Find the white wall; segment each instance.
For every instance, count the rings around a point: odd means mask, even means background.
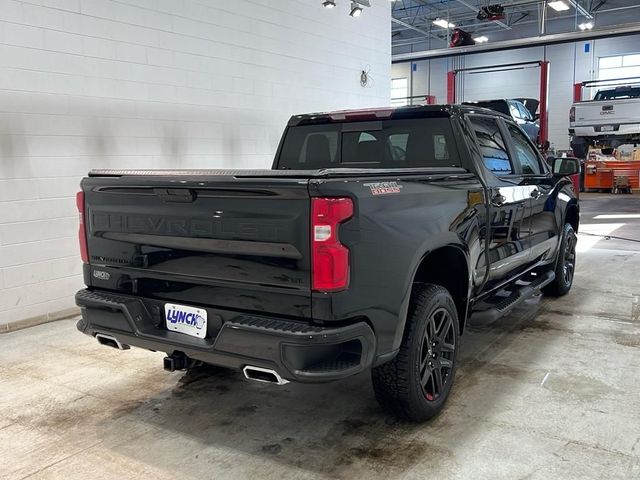
[[[550,61],[549,89],[549,140],[556,149],[569,149],[568,122],[569,110],[573,100],[573,84],[597,78],[598,58],[608,56],[632,53],[640,53],[640,36],[628,36],[582,42],[478,54],[418,61],[412,76],[410,63],[393,64],[392,69],[392,78],[406,77],[413,78],[413,95],[436,95],[438,103],[446,103],[446,72],[455,67],[468,67],[534,61],[546,59]],[[529,97],[539,98],[539,68],[496,73],[480,74],[459,74],[458,83],[457,102],[464,101],[497,98]],[[585,54],[584,47],[585,42],[590,44],[589,52]]]
[[[0,311],[0,332],[15,320],[51,318],[73,306],[73,293],[82,286],[77,245],[77,216],[73,199],[80,179],[90,168],[269,167],[285,122],[292,113],[389,104],[390,37],[390,2],[375,2],[357,19],[349,18],[346,1],[331,10],[321,8],[321,1],[297,0],[0,0]],[[373,86],[360,87],[360,71],[369,65]]]

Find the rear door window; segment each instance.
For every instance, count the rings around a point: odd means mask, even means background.
[[[514,170],[510,160],[505,141],[500,130],[500,127],[496,119],[488,117],[481,117],[471,116],[470,121],[476,135],[483,160],[485,168],[499,176],[514,174]]]
[[[513,160],[519,167],[520,173],[527,175],[537,175],[541,174],[542,170],[538,156],[526,137],[519,128],[514,125],[509,123],[507,126],[512,141],[513,149]]]

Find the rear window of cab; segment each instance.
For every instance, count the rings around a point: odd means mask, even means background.
[[[455,143],[450,119],[445,117],[432,118],[375,120],[363,122],[340,122],[325,124],[292,126],[288,128],[281,148],[277,164],[277,169],[311,170],[327,168],[396,168],[445,167],[460,166],[460,160]]]

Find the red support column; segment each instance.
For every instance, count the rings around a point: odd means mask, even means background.
[[[548,90],[549,68],[549,61],[540,61],[540,102],[539,106],[540,112],[540,128],[539,135],[540,143],[544,149],[545,144],[548,139]]]
[[[456,71],[449,71],[447,74],[447,104],[456,104]]]
[[[582,101],[582,83],[576,83],[575,85],[574,83],[574,88],[573,99],[574,103]]]

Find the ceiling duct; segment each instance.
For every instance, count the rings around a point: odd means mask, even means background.
[[[504,7],[499,4],[495,4],[487,6],[481,8],[477,15],[477,19],[483,21],[491,21],[502,20],[505,18],[504,11]]]
[[[471,34],[459,28],[455,28],[451,36],[450,46],[451,48],[455,47],[476,45],[476,42],[472,38]]]

